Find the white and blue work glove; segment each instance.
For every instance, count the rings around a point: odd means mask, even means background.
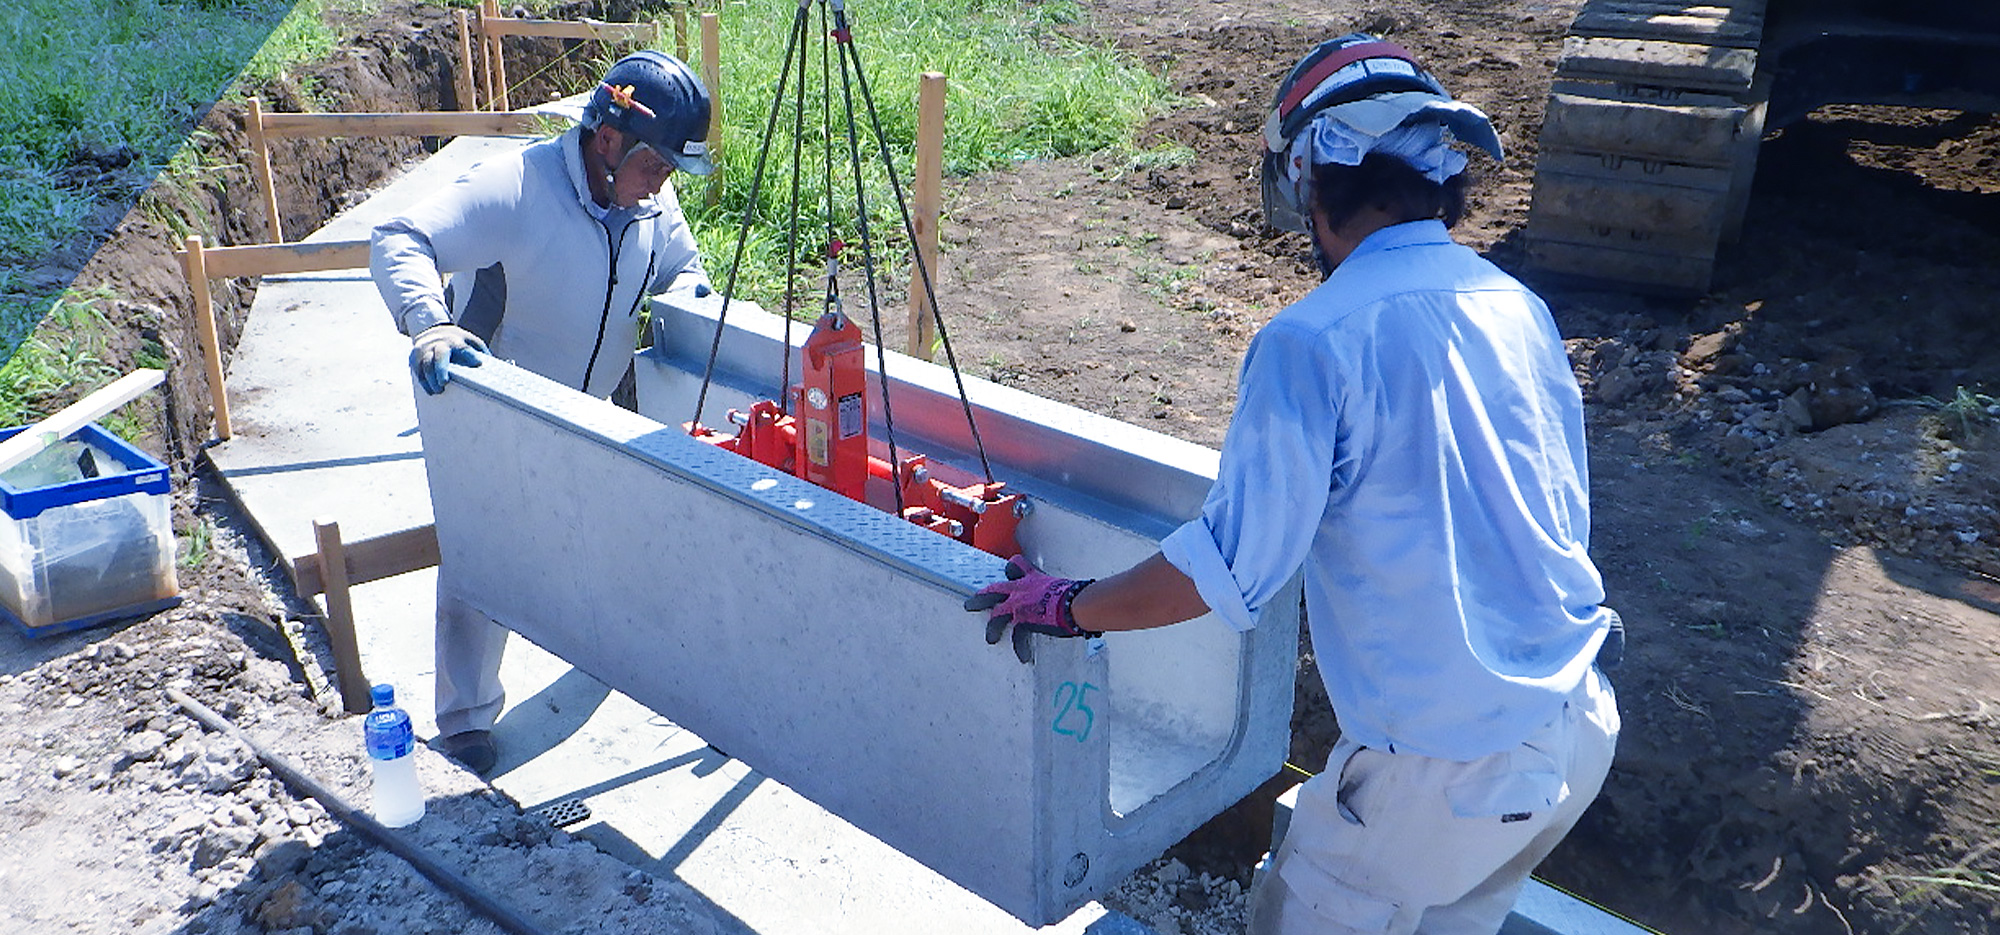
[[[434,395],[440,393],[449,381],[448,363],[472,368],[481,365],[476,353],[490,353],[482,339],[463,328],[447,321],[425,329],[416,336],[410,355],[410,367],[415,378],[427,393]]]

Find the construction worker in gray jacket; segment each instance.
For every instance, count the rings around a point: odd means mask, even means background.
[[[613,64],[586,103],[580,125],[559,136],[481,163],[428,199],[374,228],[371,273],[399,329],[414,339],[409,362],[416,382],[429,394],[443,391],[453,366],[478,366],[487,352],[598,398],[610,395],[631,366],[642,304],[649,295],[671,289],[705,295],[710,287],[669,177],[676,169],[699,175],[712,171],[705,145],[712,109],[710,94],[685,63],[649,49]],[[478,596],[457,593],[449,565],[439,573],[436,652],[436,716],[441,750],[483,775],[498,759],[490,731],[505,701],[498,672],[507,632],[478,608]]]

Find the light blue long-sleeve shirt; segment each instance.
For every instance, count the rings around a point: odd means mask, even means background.
[[[1236,408],[1202,515],[1169,535],[1161,549],[1226,624],[1245,630],[1302,565],[1312,647],[1343,732],[1369,747],[1464,761],[1510,748],[1553,719],[1590,665],[1609,625],[1600,576],[1588,556],[1588,489],[1581,395],[1551,316],[1540,298],[1473,251],[1454,243],[1440,221],[1394,224],[1366,238],[1326,282],[1272,320],[1257,334],[1244,361]]]

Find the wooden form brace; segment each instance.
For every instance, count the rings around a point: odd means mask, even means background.
[[[520,36],[606,42],[653,44],[660,40],[659,23],[610,23],[586,19],[575,21],[518,18],[501,16],[497,0],[483,0],[477,11],[458,11],[460,64],[457,86],[462,110],[511,111],[503,39],[508,36]],[[686,59],[686,13],[682,6],[675,6],[676,47],[681,58]],[[479,52],[476,62],[473,51],[476,44]]]
[[[250,99],[245,129],[252,149],[250,163],[261,192],[271,243],[284,243],[268,141],[289,138],[412,136],[511,135],[533,133],[539,117],[510,113],[502,38],[512,35],[607,42],[654,43],[660,38],[659,23],[608,23],[591,20],[569,21],[500,17],[496,0],[487,0],[473,15],[458,10],[458,41],[460,64],[454,79],[460,110],[439,112],[302,114],[265,112],[260,98]],[[676,42],[682,58],[687,55],[686,10],[675,7]],[[481,56],[475,61],[475,44]]]
[[[227,402],[219,338],[212,305],[210,280],[361,268],[369,266],[369,243],[365,241],[341,241],[275,244],[205,248],[200,235],[190,235],[176,254],[193,299],[195,323],[210,391],[217,439],[230,439],[232,430]]]
[[[460,111],[376,113],[265,113],[260,100],[254,97],[249,101],[245,124],[252,150],[250,163],[260,189],[272,244],[285,242],[275,191],[274,176],[269,153],[269,142],[276,139],[403,136],[436,137],[516,135],[533,134],[546,116],[531,113]]]
[[[362,668],[350,594],[350,587],[438,565],[439,547],[434,524],[412,528],[353,542],[343,542],[337,522],[329,517],[314,521],[316,552],[290,559],[297,593],[307,597],[324,594],[325,624],[334,660],[336,681],[345,708],[349,713],[362,713],[371,709],[369,685]]]

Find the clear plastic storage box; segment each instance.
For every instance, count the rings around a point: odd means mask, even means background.
[[[168,499],[169,479],[165,465],[91,423],[74,436],[0,476],[0,508],[6,515],[0,526],[0,614],[32,637],[77,629],[171,607],[180,601]],[[0,440],[18,433],[20,429],[0,429]]]

